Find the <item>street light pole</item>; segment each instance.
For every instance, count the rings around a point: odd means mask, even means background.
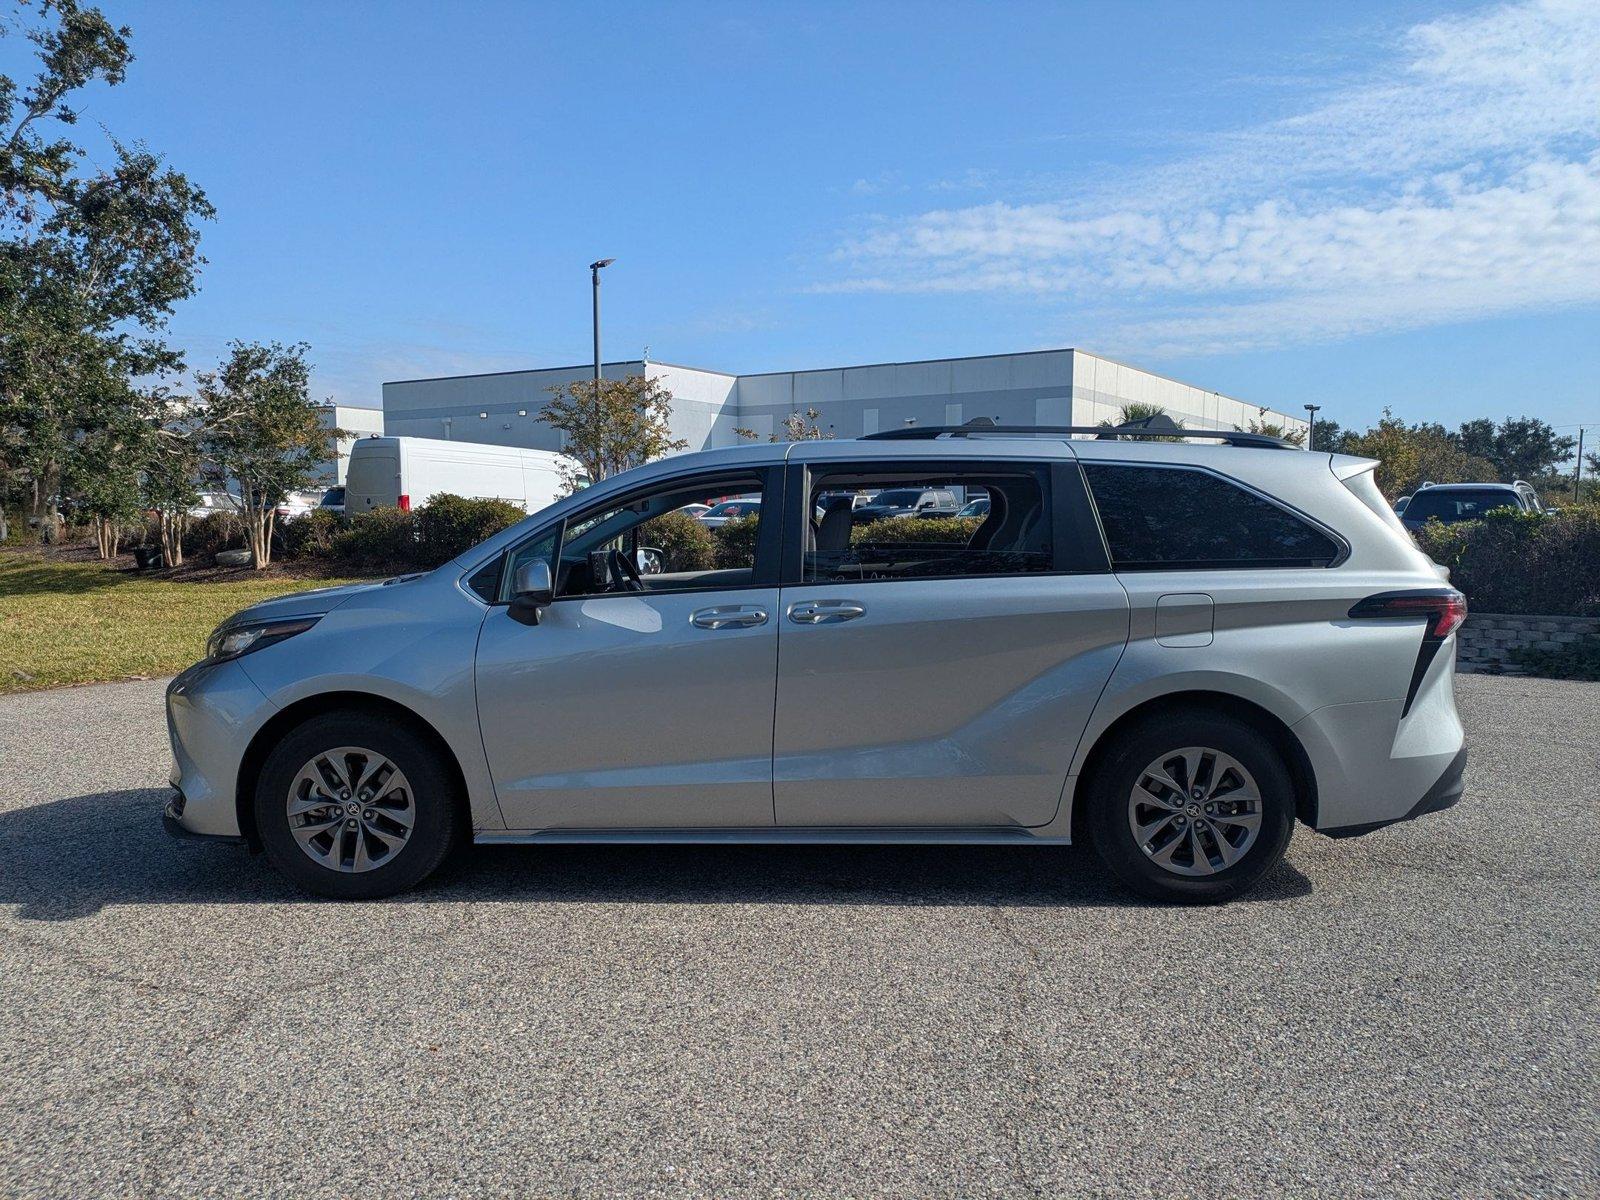
[[[1304,405],[1308,413],[1308,427],[1306,441],[1306,449],[1310,451],[1314,450],[1314,440],[1316,412],[1320,410],[1320,405],[1308,403]]]
[[[599,386],[602,376],[600,317],[600,270],[615,262],[614,258],[605,258],[590,264],[592,279],[593,357],[593,377],[596,399],[599,394]]]

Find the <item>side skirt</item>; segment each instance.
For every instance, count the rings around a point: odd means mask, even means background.
[[[691,829],[593,830],[571,829],[534,831],[478,831],[473,838],[477,844],[586,844],[609,843],[664,844],[890,844],[1005,845],[1068,845],[1071,838],[1040,836],[1025,829],[957,828],[953,829],[805,828],[739,828],[731,829]]]

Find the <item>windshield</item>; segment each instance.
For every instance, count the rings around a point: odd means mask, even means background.
[[[912,508],[922,493],[917,489],[894,489],[881,492],[872,500],[874,505],[885,507]]]
[[[327,489],[322,496],[321,503],[327,505],[337,505],[345,503],[345,488],[341,486]]]
[[[984,515],[990,511],[990,502],[986,497],[970,501],[958,511],[957,516],[962,517],[968,517]]]
[[[714,507],[705,515],[709,517],[724,517],[735,518],[741,516],[753,514],[760,506],[760,500],[745,499],[736,501],[725,502]]]
[[[1479,519],[1490,510],[1505,507],[1518,507],[1517,497],[1510,488],[1488,488],[1474,489],[1465,488],[1445,490],[1427,489],[1415,494],[1407,505],[1404,514],[1407,521],[1423,521],[1436,518],[1445,524]]]

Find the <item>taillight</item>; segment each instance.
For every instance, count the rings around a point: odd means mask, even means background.
[[[1443,588],[1391,592],[1372,595],[1356,603],[1349,611],[1350,618],[1365,619],[1425,618],[1426,623],[1401,714],[1402,719],[1410,712],[1428,668],[1449,635],[1459,627],[1468,615],[1465,596],[1453,589]]]
[[[1350,618],[1391,618],[1422,617],[1427,619],[1425,637],[1431,640],[1443,640],[1458,628],[1466,618],[1468,611],[1465,596],[1453,589],[1437,589],[1393,592],[1376,594],[1360,601],[1349,610]]]
[[[398,506],[401,511],[409,511],[411,506],[410,498],[408,494],[401,494],[398,498]]]

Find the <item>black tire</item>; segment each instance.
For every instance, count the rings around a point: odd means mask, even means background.
[[[368,713],[329,713],[311,718],[284,737],[268,757],[259,776],[255,796],[255,818],[263,849],[275,868],[305,890],[337,899],[373,899],[393,895],[414,887],[438,868],[459,840],[464,823],[458,785],[431,740],[406,723]],[[317,756],[337,747],[363,747],[383,756],[396,766],[410,784],[413,824],[404,843],[379,865],[359,872],[341,872],[313,860],[291,832],[287,805],[290,789],[301,768]]]
[[[1160,901],[1193,904],[1221,903],[1248,890],[1281,860],[1290,841],[1295,820],[1295,791],[1290,771],[1272,742],[1253,726],[1228,716],[1196,710],[1165,714],[1122,731],[1097,764],[1087,787],[1087,823],[1091,841],[1106,865],[1123,884],[1143,896]],[[1142,849],[1129,822],[1129,797],[1147,767],[1162,756],[1185,747],[1209,747],[1232,757],[1254,776],[1261,799],[1261,824],[1254,841],[1237,862],[1206,875],[1181,875],[1165,869]]]

